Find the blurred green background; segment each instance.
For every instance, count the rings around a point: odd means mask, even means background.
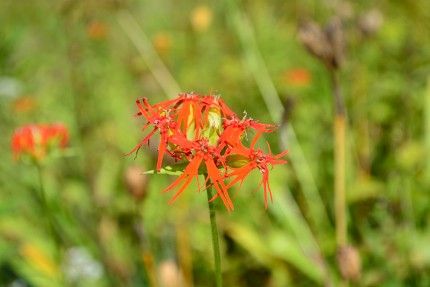
[[[280,129],[268,137],[274,152],[289,148],[288,165],[276,167],[270,174],[274,201],[265,211],[262,190],[256,190],[259,174],[245,182],[240,192],[233,191],[236,211],[229,213],[219,204],[218,218],[222,236],[223,275],[226,286],[340,286],[342,280],[336,258],[333,199],[333,114],[330,76],[322,63],[308,53],[297,37],[299,24],[310,19],[324,26],[334,15],[342,20],[345,43],[345,60],[339,74],[347,110],[346,182],[349,254],[342,264],[355,276],[349,286],[430,286],[430,0],[335,1],[197,1],[45,0],[27,1],[1,0],[0,8],[0,286],[214,286],[212,254],[206,195],[190,189],[172,205],[166,204],[171,195],[160,192],[174,179],[168,175],[145,176],[141,173],[154,167],[154,154],[143,150],[137,157],[124,155],[141,139],[140,127],[144,124],[134,118],[136,97],[147,96],[152,103],[172,97],[179,91],[220,94],[239,115],[243,112],[261,121],[281,124]],[[25,123],[64,122],[71,131],[70,146],[62,156],[49,159],[44,167],[42,176],[57,237],[51,235],[36,195],[39,188],[36,168],[30,164],[14,160],[10,148],[10,138],[14,130]]]

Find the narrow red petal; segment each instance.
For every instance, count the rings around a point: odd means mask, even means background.
[[[287,150],[284,151],[276,155],[275,158],[281,158],[288,154],[289,151]]]
[[[185,182],[181,187],[169,201],[169,204],[173,203],[179,196],[189,185],[192,181],[193,180],[193,176],[188,176],[188,177]]]
[[[156,166],[157,171],[160,171],[161,169],[162,163],[167,146],[167,136],[164,132],[161,137],[159,146],[158,151],[157,165]]]
[[[252,141],[250,145],[250,148],[253,149],[256,143],[261,136],[262,134],[261,132],[257,132]]]
[[[138,151],[141,147],[143,145],[147,142],[149,141],[150,137],[154,134],[157,129],[158,128],[155,128],[143,139],[128,153],[125,155],[127,156],[133,153]]]
[[[186,180],[191,176],[191,178],[196,175],[198,175],[198,169],[203,158],[198,156],[191,160],[191,161],[187,166],[182,174],[171,184],[166,188],[162,192],[167,192],[176,187],[181,181]]]
[[[234,208],[233,204],[231,200],[226,187],[224,183],[223,182],[222,177],[219,173],[219,171],[215,164],[211,158],[210,158],[206,160],[205,159],[205,163],[208,171],[208,175],[211,180],[214,187],[217,191],[221,198],[224,204],[228,210],[233,210]]]

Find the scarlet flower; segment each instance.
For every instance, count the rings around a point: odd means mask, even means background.
[[[269,183],[269,166],[285,163],[281,158],[286,154],[286,151],[277,155],[265,154],[259,149],[254,148],[256,142],[261,134],[275,131],[275,125],[261,123],[255,120],[248,118],[239,119],[237,115],[231,110],[223,100],[216,96],[210,95],[203,96],[191,93],[182,93],[176,98],[151,105],[146,98],[135,101],[139,110],[136,116],[144,118],[146,122],[142,130],[151,129],[129,154],[136,152],[144,145],[158,132],[160,137],[156,170],[160,171],[162,167],[162,161],[165,155],[169,155],[175,159],[188,162],[181,175],[163,191],[167,192],[176,189],[178,190],[169,202],[173,202],[196,178],[202,173],[206,174],[205,187],[213,186],[216,192],[212,200],[220,197],[228,211],[233,210],[234,207],[228,192],[229,188],[245,179],[253,169],[259,169],[263,176],[261,184],[264,188],[265,204],[267,208],[267,195],[271,195]],[[252,142],[250,148],[246,148],[242,142],[244,133],[249,129],[256,131],[257,135]]]
[[[18,159],[23,154],[29,155],[34,159],[38,161],[44,158],[52,147],[58,147],[63,148],[67,145],[69,137],[67,128],[62,124],[58,123],[56,124],[30,124],[16,129],[12,137],[11,146],[15,158]]]

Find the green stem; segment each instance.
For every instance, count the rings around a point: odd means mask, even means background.
[[[210,199],[214,196],[212,187],[208,186],[207,186],[206,190],[207,190],[208,203],[211,226],[212,240],[213,249],[215,265],[215,273],[216,287],[222,287],[221,261],[219,242],[219,238],[217,225],[216,220],[216,214],[215,205],[213,201]],[[207,175],[205,175],[205,178],[207,178]]]

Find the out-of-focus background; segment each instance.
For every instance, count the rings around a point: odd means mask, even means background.
[[[246,181],[240,191],[234,191],[235,212],[228,213],[218,204],[218,218],[221,231],[222,261],[225,286],[339,286],[346,276],[352,286],[430,286],[430,0],[385,1],[195,1],[47,0],[27,1],[1,0],[0,8],[0,286],[214,286],[212,253],[206,195],[191,188],[172,205],[166,203],[172,195],[160,192],[174,179],[169,175],[145,176],[142,172],[154,168],[154,154],[142,150],[137,157],[124,155],[140,140],[142,122],[134,118],[136,97],[147,96],[153,103],[176,96],[177,91],[219,94],[239,114],[246,110],[247,115],[265,122],[281,124],[279,130],[268,137],[274,153],[289,148],[288,165],[273,168],[270,181],[275,200],[264,210],[263,191],[257,188],[259,174]],[[343,33],[342,64],[337,71],[346,106],[346,191],[348,234],[348,247],[339,255],[336,247],[333,184],[334,173],[333,106],[330,70],[303,45],[300,30],[310,23],[321,30],[335,18]],[[70,129],[70,141],[67,150],[45,162],[42,174],[49,210],[42,210],[37,194],[40,187],[36,168],[31,163],[13,160],[9,140],[15,128],[25,124],[62,122]],[[323,45],[323,39],[316,34],[312,45]],[[55,225],[47,229],[47,213]]]

